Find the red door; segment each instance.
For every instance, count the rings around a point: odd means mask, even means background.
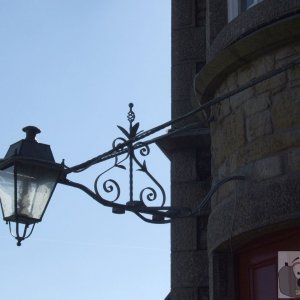
[[[238,293],[240,300],[277,300],[278,281],[278,263],[277,261],[278,251],[300,251],[300,230],[298,227],[297,229],[289,230],[282,232],[277,232],[252,242],[238,252],[236,256],[237,260]]]

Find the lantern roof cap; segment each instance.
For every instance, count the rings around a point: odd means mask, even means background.
[[[35,138],[36,134],[40,133],[41,130],[34,126],[28,126],[23,128],[23,130],[26,134],[26,138],[19,141],[11,145],[8,150],[4,158],[7,159],[20,156],[27,158],[36,159],[45,161],[50,162],[55,162],[51,149],[49,145],[37,142]]]
[[[34,126],[27,126],[22,129],[26,134],[26,140],[35,141],[35,136],[40,133],[41,133],[41,130],[38,128]]]

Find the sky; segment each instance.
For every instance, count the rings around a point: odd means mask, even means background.
[[[127,127],[128,103],[133,101],[136,118],[143,130],[148,129],[168,120],[170,116],[170,24],[171,0],[26,0],[0,0],[0,100],[2,111],[0,121],[0,156],[4,156],[10,145],[24,138],[23,127],[30,125],[38,126],[42,131],[37,138],[39,142],[49,144],[57,162],[64,160],[67,166],[75,165],[110,149],[114,139],[122,135],[116,125]],[[133,214],[113,215],[111,209],[101,206],[81,191],[58,184],[42,222],[37,224],[31,237],[18,248],[15,240],[10,236],[8,226],[0,222],[0,278],[1,298],[32,300],[83,300],[105,299],[110,300],[149,300],[164,299],[170,289],[170,248],[169,225],[154,225],[145,223]],[[148,168],[164,187],[169,199],[169,161],[154,145],[147,161]],[[111,165],[104,163],[70,178],[92,187],[96,176]],[[128,179],[121,169],[121,174],[114,173],[125,193],[122,197],[126,202]],[[136,183],[142,186],[146,180],[137,176]]]

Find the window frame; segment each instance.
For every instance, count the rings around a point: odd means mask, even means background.
[[[263,1],[264,0],[254,0],[252,4],[247,7],[243,8],[245,0],[227,0],[228,16],[228,23],[230,22],[240,14],[245,11],[253,7],[259,3]]]

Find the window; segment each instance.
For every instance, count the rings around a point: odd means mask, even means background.
[[[244,11],[248,9],[259,2],[261,1],[258,0],[241,0],[241,10]]]
[[[239,15],[241,12],[245,11],[255,5],[264,0],[227,0],[228,6],[228,22],[229,22]]]

